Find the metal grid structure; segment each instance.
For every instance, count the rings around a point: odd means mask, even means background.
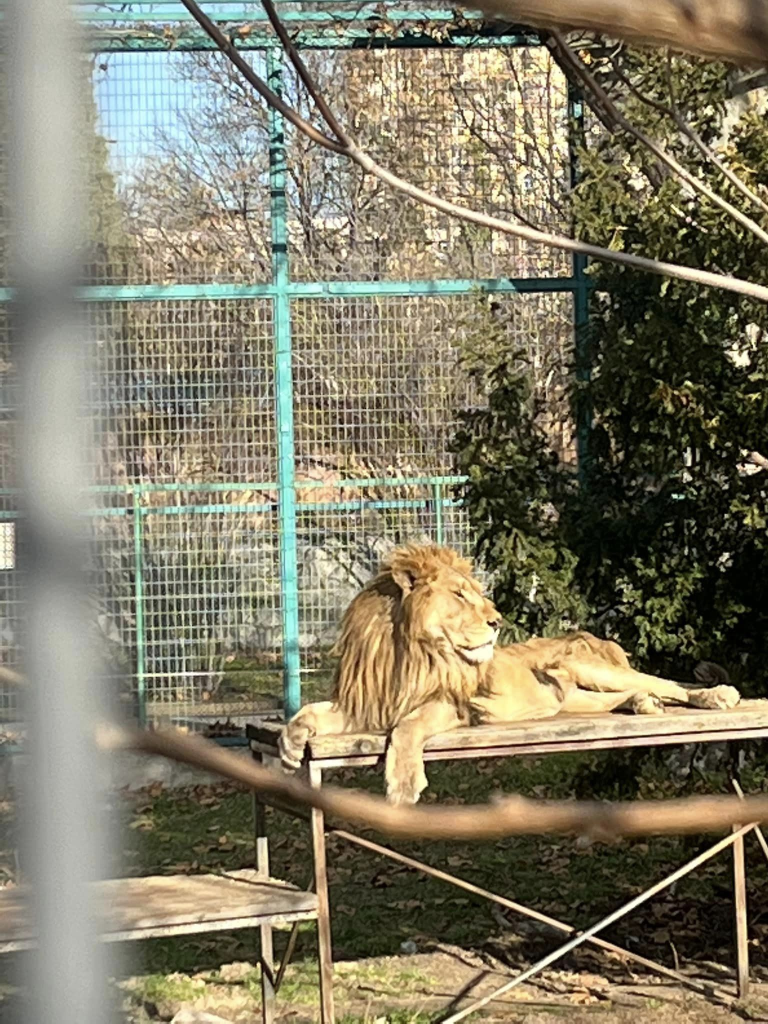
[[[213,722],[283,705],[289,715],[306,696],[327,692],[328,654],[340,613],[392,543],[426,537],[472,549],[449,447],[457,412],[484,400],[466,370],[467,360],[490,358],[489,336],[529,353],[538,385],[557,406],[573,360],[574,325],[585,319],[586,281],[581,260],[473,228],[412,204],[288,130],[279,115],[264,108],[175,0],[118,4],[78,0],[92,55],[88,271],[82,288],[96,360],[90,394],[98,435],[92,502],[92,579],[99,598],[92,620],[114,682],[140,721]],[[581,110],[537,36],[488,28],[471,11],[462,16],[421,3],[361,5],[336,0],[278,4],[326,97],[379,162],[451,199],[503,216],[521,216],[543,227],[567,229],[566,195],[574,173],[570,153]],[[295,79],[257,4],[222,2],[206,5],[271,84],[302,105]],[[13,557],[14,482],[3,436],[0,520],[0,658],[15,665],[20,607]],[[2,349],[3,408],[11,408],[13,364]],[[563,454],[572,452],[569,425],[558,420]],[[16,715],[10,693],[1,702],[6,720]]]

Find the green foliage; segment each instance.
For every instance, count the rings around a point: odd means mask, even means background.
[[[496,571],[495,597],[519,631],[545,633],[571,621],[617,639],[650,669],[685,676],[701,658],[725,664],[746,692],[765,694],[768,684],[763,648],[768,612],[768,474],[743,472],[744,453],[765,450],[768,431],[768,311],[764,306],[720,292],[604,264],[592,267],[594,285],[588,340],[593,368],[591,378],[571,398],[589,403],[594,417],[589,464],[582,466],[584,487],[576,487],[569,469],[555,465],[526,389],[524,370],[500,350],[491,373],[488,411],[466,413],[457,442],[460,468],[471,476],[466,498],[486,564]],[[631,140],[605,132],[596,147],[580,155],[582,182],[573,199],[577,234],[585,240],[668,261],[714,269],[767,283],[768,249],[710,203],[694,197]],[[666,106],[674,96],[684,117],[715,146],[724,129],[724,69],[680,58],[669,67],[658,55],[629,54],[621,70],[639,91]],[[737,207],[745,201],[677,132],[673,121],[624,90],[628,118],[671,150]],[[753,188],[768,182],[768,129],[762,119],[747,115],[733,130],[723,156]]]
[[[505,616],[507,631],[515,641],[534,634],[556,635],[583,617],[587,610],[574,587],[575,555],[563,541],[556,507],[566,501],[572,482],[559,470],[557,461],[536,421],[539,409],[532,392],[530,364],[522,355],[511,355],[494,367],[488,378],[488,406],[466,413],[456,437],[456,448],[469,481],[467,488],[468,508],[485,563],[494,570],[502,568],[495,581],[494,595]]]

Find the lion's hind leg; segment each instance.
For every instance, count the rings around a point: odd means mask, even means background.
[[[348,732],[346,716],[331,700],[306,705],[285,725],[280,735],[278,744],[282,765],[289,770],[296,770],[301,766],[308,740],[318,735],[333,735]]]
[[[570,714],[595,714],[625,709],[635,714],[650,715],[664,714],[664,705],[660,699],[648,693],[631,690],[612,692],[601,692],[573,687],[566,692],[562,706],[562,712]]]
[[[686,688],[678,683],[639,672],[633,669],[610,665],[597,659],[566,658],[558,665],[582,689],[604,693],[617,692],[627,690],[635,693],[649,695],[660,701],[702,709],[729,709],[737,706],[741,698],[739,693],[733,686],[723,685],[696,689]]]

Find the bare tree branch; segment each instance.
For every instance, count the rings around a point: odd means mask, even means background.
[[[336,153],[345,153],[344,145],[328,137],[313,126],[279,96],[256,74],[248,63],[237,50],[230,40],[208,16],[191,0],[180,0],[183,4],[224,54],[266,102],[309,138],[324,148]]]
[[[346,156],[367,172],[397,191],[422,204],[453,217],[538,244],[624,265],[635,269],[711,287],[720,288],[768,303],[768,287],[731,276],[611,250],[529,227],[462,207],[403,179],[381,166],[349,137],[346,143],[333,140],[316,129],[272,91],[243,59],[236,49],[220,30],[200,9],[195,0],[181,0],[187,9],[264,100],[280,112],[300,131],[325,148]],[[296,67],[298,61],[302,67],[302,76],[310,77],[289,36],[284,32],[284,41],[290,58]]]
[[[633,137],[649,150],[657,159],[671,170],[677,177],[700,195],[705,197],[758,238],[764,244],[768,244],[768,233],[751,218],[722,197],[700,178],[688,170],[658,142],[650,137],[630,122],[618,108],[581,59],[571,50],[562,34],[557,30],[552,30],[551,37],[558,51],[566,60],[584,85],[622,130]]]
[[[768,57],[768,0],[646,0],[640,3],[635,0],[562,0],[475,0],[475,5],[486,14],[498,16],[509,22],[547,29],[576,29],[591,30],[616,38],[662,46],[741,64],[764,63]]]
[[[333,113],[320,92],[279,17],[271,0],[262,0],[262,5],[272,26],[289,56],[300,78],[327,125],[342,144],[347,145],[350,138]]]
[[[530,800],[519,796],[505,797],[488,805],[395,807],[382,798],[357,791],[328,786],[316,790],[298,778],[247,760],[207,740],[175,731],[160,732],[128,728],[104,722],[96,727],[96,745],[105,752],[129,751],[168,758],[242,784],[255,791],[307,807],[315,807],[334,818],[401,838],[473,840],[493,840],[512,835],[562,833],[588,835],[599,841],[611,841],[621,836],[717,832],[735,825],[768,822],[768,795],[743,798],[721,797],[700,797],[650,802],[610,803]],[[0,681],[17,686],[25,683],[24,677],[0,665]]]
[[[316,789],[301,780],[247,760],[202,738],[174,732],[152,732],[103,724],[97,731],[97,745],[106,752],[127,750],[169,758],[242,784],[254,790],[298,805],[318,808],[330,817],[362,827],[369,827],[392,837],[429,840],[490,841],[513,835],[558,833],[588,835],[598,841],[611,841],[622,836],[721,832],[731,827],[768,821],[768,795],[742,798],[726,796],[698,797],[670,800],[615,803],[530,800],[516,795],[502,798],[492,804],[461,806],[391,806],[385,799],[357,791],[328,786]]]

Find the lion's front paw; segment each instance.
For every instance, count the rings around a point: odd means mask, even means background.
[[[414,804],[418,801],[421,794],[428,786],[428,781],[425,773],[423,758],[420,752],[412,753],[398,749],[391,743],[387,751],[385,772],[387,801],[391,804]]]
[[[300,719],[296,719],[286,724],[279,737],[278,745],[282,766],[289,771],[295,771],[301,767],[305,751],[306,745],[312,734],[308,724]]]
[[[665,713],[665,709],[662,701],[656,696],[646,693],[635,693],[627,705],[633,713],[641,715],[659,715]]]
[[[741,697],[739,693],[734,687],[727,685],[721,685],[699,690],[690,690],[688,696],[690,705],[695,708],[711,710],[726,710],[734,708],[740,703]]]

